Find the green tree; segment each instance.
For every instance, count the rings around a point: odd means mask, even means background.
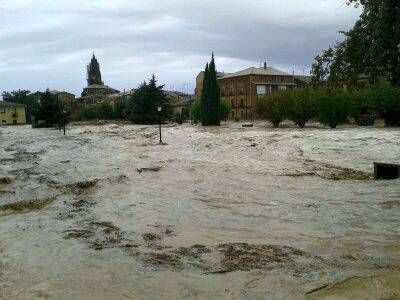
[[[362,5],[363,9],[360,18],[349,32],[343,32],[345,36],[344,41],[336,44],[334,48],[330,48],[321,55],[316,57],[312,70],[313,79],[312,81],[314,86],[319,85],[322,83],[329,85],[338,86],[345,84],[351,88],[357,84],[360,75],[366,76],[370,84],[374,84],[383,79],[389,80],[393,86],[400,86],[400,57],[399,53],[400,37],[400,1],[396,0],[348,0],[349,4],[354,3],[358,6]]]
[[[346,122],[348,116],[352,114],[352,103],[349,92],[339,90],[331,91],[321,89],[313,92],[313,100],[316,105],[317,109],[317,114],[319,122],[332,128],[336,128],[337,126]]]
[[[197,100],[192,103],[192,104],[190,108],[190,116],[191,120],[195,123],[198,123],[202,118],[202,113],[201,100]],[[225,101],[220,101],[220,107],[219,111],[220,115],[220,120],[227,120],[229,116],[229,114],[231,110],[231,105],[229,102]]]
[[[382,82],[378,84],[371,87],[363,92],[365,101],[369,103],[373,107],[375,112],[379,114],[384,118],[386,125],[391,126],[400,126],[400,88],[396,88],[392,86],[386,82]]]
[[[220,115],[220,120],[222,120],[226,121],[229,117],[230,112],[232,108],[230,102],[221,100],[220,103],[220,107],[219,111]]]
[[[60,123],[60,119],[62,114],[62,107],[59,102],[56,96],[52,95],[49,90],[48,88],[45,93],[43,93],[40,97],[37,114],[36,116],[36,120],[44,120],[48,126],[52,126],[61,124]]]
[[[260,117],[265,119],[271,122],[274,127],[278,127],[283,120],[287,117],[288,113],[288,98],[286,92],[276,92],[260,97],[256,101],[256,112]]]
[[[191,104],[190,111],[190,116],[191,120],[195,123],[197,123],[201,121],[201,112],[202,114],[201,100],[196,100]]]
[[[172,107],[170,103],[163,90],[164,86],[157,86],[157,82],[155,76],[153,75],[149,82],[150,83],[143,82],[131,97],[126,111],[129,115],[129,119],[136,124],[157,124],[160,116],[162,122],[163,121],[169,120],[173,117]],[[162,107],[162,112],[158,114],[157,107]]]
[[[118,99],[118,100],[114,102],[113,109],[113,119],[116,120],[122,120],[126,119],[126,113],[127,101],[124,99]]]
[[[217,80],[217,75],[214,57],[214,54],[212,54],[212,58],[210,64],[207,64],[205,70],[203,83],[203,87],[201,101],[201,121],[203,126],[220,126],[220,91],[219,86]]]
[[[109,120],[113,119],[113,107],[109,102],[105,101],[95,104],[95,108],[96,116],[97,119],[105,120]]]
[[[284,93],[288,98],[287,102],[288,104],[287,110],[288,114],[288,118],[301,128],[305,127],[305,124],[316,115],[316,108],[312,98],[311,92],[312,92],[310,88],[305,88],[303,89],[295,89],[284,92]]]

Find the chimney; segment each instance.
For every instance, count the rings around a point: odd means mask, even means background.
[[[267,62],[264,62],[264,69],[267,69]]]

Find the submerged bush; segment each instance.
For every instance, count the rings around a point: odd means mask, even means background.
[[[400,89],[392,86],[386,82],[382,82],[368,89],[366,93],[366,97],[370,103],[374,103],[375,110],[379,114],[384,118],[386,125],[391,126],[400,126]]]
[[[274,127],[278,127],[281,122],[285,119],[288,113],[288,97],[287,92],[275,92],[270,94],[260,97],[256,100],[256,111],[259,116],[271,122]]]
[[[231,110],[231,104],[229,102],[221,100],[220,103],[220,120],[224,120],[225,121],[229,118],[229,114]]]
[[[192,103],[192,104],[190,108],[190,116],[191,120],[195,123],[197,123],[202,120],[201,119],[201,100],[197,100]],[[220,107],[219,111],[220,115],[220,120],[227,120],[229,116],[229,114],[231,110],[231,106],[229,102],[221,100],[220,103]]]
[[[175,122],[180,125],[183,124],[184,120],[185,119],[183,114],[179,112],[178,111],[175,115]]]
[[[317,109],[317,117],[320,123],[330,126],[331,128],[335,128],[339,125],[344,123],[347,121],[347,117],[352,114],[353,108],[351,97],[350,93],[345,91],[338,90],[336,91],[319,90],[314,92],[312,97]]]
[[[195,123],[199,123],[197,122],[201,121],[201,101],[199,100],[195,100],[192,104],[190,108],[190,116],[191,120]]]
[[[303,89],[295,89],[287,92],[284,94],[288,97],[287,101],[288,107],[287,109],[288,113],[288,118],[294,122],[297,125],[302,128],[304,127],[306,123],[316,115],[316,109],[315,104],[312,97],[312,91],[308,88]]]

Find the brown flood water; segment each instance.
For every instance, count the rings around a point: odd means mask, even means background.
[[[187,125],[163,128],[165,145],[158,145],[157,126],[71,126],[65,135],[54,129],[32,129],[28,126],[0,128],[0,299],[312,299],[396,299],[400,297],[400,180],[374,182],[372,175],[373,161],[400,163],[400,129],[344,128],[332,130],[315,127],[302,130],[293,128],[271,129],[259,126],[243,129],[236,126],[206,129]]]

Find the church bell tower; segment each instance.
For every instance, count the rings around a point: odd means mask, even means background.
[[[101,76],[100,66],[93,52],[93,56],[89,65],[87,65],[87,80],[88,86],[95,84],[100,85],[104,85]]]

